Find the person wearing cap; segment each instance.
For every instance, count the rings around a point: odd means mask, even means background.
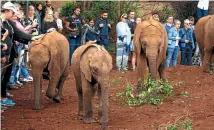
[[[8,30],[8,35],[4,41],[2,42],[5,42],[7,44],[8,48],[5,52],[5,55],[7,60],[3,67],[5,67],[6,68],[2,69],[1,80],[1,105],[10,106],[14,106],[15,104],[13,101],[7,98],[7,90],[6,92],[7,84],[8,84],[12,69],[12,65],[9,64],[12,64],[14,59],[17,55],[15,50],[13,41],[15,40],[25,44],[28,44],[28,41],[33,40],[35,40],[39,38],[39,36],[33,37],[30,35],[23,32],[16,28],[15,24],[10,20],[17,11],[14,5],[10,2],[7,2],[2,6],[1,11],[1,16],[0,23],[2,27]]]

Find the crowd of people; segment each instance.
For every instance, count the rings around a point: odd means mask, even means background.
[[[12,101],[13,95],[8,92],[9,89],[17,89],[23,86],[24,83],[33,81],[33,77],[29,74],[30,67],[28,64],[28,48],[30,41],[38,39],[40,35],[56,30],[62,34],[63,28],[69,32],[68,38],[70,50],[70,61],[75,49],[89,41],[96,41],[98,45],[103,45],[109,51],[109,36],[112,26],[108,21],[108,11],[103,10],[99,19],[89,18],[91,19],[87,20],[80,18],[81,8],[77,6],[69,17],[68,15],[65,20],[61,20],[59,17],[60,10],[55,10],[51,5],[51,1],[47,0],[44,6],[40,3],[35,6],[30,5],[26,17],[23,10],[18,5],[7,2],[1,7],[1,80],[1,110],[5,110],[7,106],[14,106],[16,103]],[[182,22],[179,20],[174,20],[173,16],[169,15],[166,20],[167,22],[163,24],[165,27],[168,34],[168,47],[167,52],[166,67],[172,66],[176,66],[179,53],[181,51],[181,59],[180,64],[185,65],[201,65],[199,49],[194,37],[194,17],[190,16],[189,18],[184,20],[184,24],[183,28],[180,28]],[[135,18],[135,12],[131,10],[119,16],[119,20],[116,26],[117,39],[116,46],[116,66],[118,71],[129,71],[128,65],[129,57],[131,60],[132,70],[136,71],[136,57],[133,40],[134,31],[138,24],[142,22],[144,19],[139,17]],[[208,14],[208,9],[209,3],[200,0],[198,4],[198,19]],[[151,17],[155,20],[159,21],[159,17],[158,13],[153,13]]]

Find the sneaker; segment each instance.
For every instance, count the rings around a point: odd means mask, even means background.
[[[128,71],[128,68],[124,67],[126,68],[123,68],[123,71]]]
[[[33,77],[29,76],[27,79],[28,82],[32,82],[33,81]]]
[[[11,98],[14,96],[8,92],[6,93],[6,97]]]
[[[1,110],[5,111],[7,108],[6,106],[2,106],[1,104]]]
[[[22,86],[24,84],[19,81],[15,81],[15,84],[18,86]]]
[[[6,106],[15,106],[17,104],[15,103],[11,100],[7,98],[6,100],[1,100],[1,105]]]

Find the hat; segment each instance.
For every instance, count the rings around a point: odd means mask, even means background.
[[[10,2],[6,2],[2,7],[2,9],[5,9],[12,10],[16,15],[17,11],[15,7],[14,4],[13,4]]]

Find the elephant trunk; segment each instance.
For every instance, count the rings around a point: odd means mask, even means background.
[[[151,75],[151,79],[154,80],[156,80],[157,72],[157,56],[150,56],[148,57],[149,65],[149,71]]]

